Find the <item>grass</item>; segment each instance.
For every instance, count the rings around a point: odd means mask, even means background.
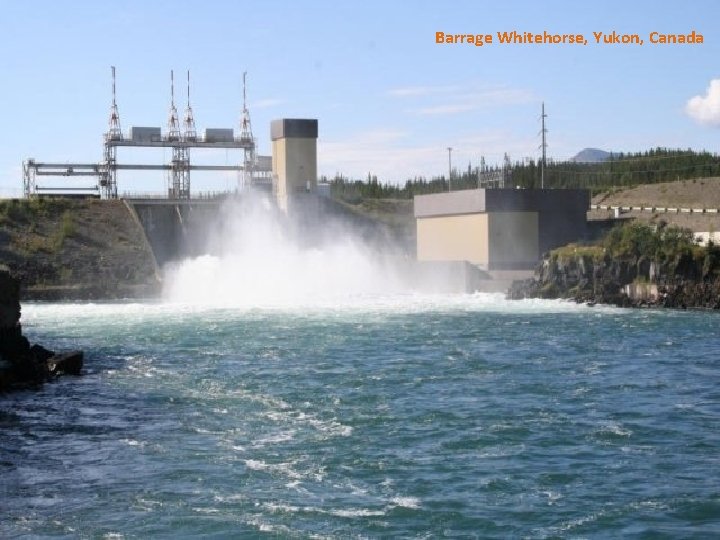
[[[36,198],[28,200],[21,200],[15,199],[0,201],[0,224],[11,232],[12,244],[20,251],[28,255],[44,252],[50,254],[57,253],[61,250],[67,239],[77,235],[77,228],[74,214],[71,205],[68,201]],[[48,227],[52,227],[53,233],[46,232]]]
[[[602,246],[592,245],[580,245],[572,243],[552,250],[552,254],[561,258],[586,257],[590,257],[596,260],[601,259],[604,253],[604,250]]]
[[[76,227],[73,218],[73,213],[69,210],[64,210],[59,227],[53,238],[54,251],[56,252],[60,250],[64,244],[67,238],[74,236],[76,232]]]

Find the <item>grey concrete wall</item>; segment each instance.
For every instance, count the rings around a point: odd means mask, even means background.
[[[414,213],[416,218],[476,213],[480,213],[485,212],[486,206],[486,190],[482,189],[476,190],[466,190],[424,195],[418,195],[414,197]]]
[[[487,268],[493,270],[511,270],[532,268],[536,265],[539,258],[538,249],[538,235],[539,217],[537,212],[493,212],[486,214],[488,218],[488,239],[489,251]]]
[[[196,205],[171,201],[137,201],[128,201],[128,205],[135,211],[136,215],[142,226],[158,265],[161,267],[168,262],[190,256],[195,256],[205,252],[212,226],[219,211],[220,203],[212,204],[205,203]]]

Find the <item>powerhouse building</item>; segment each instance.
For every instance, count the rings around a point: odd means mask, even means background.
[[[486,270],[522,270],[534,268],[543,252],[582,239],[586,236],[586,215],[590,202],[590,191],[581,189],[540,190],[536,189],[475,189],[427,195],[414,196],[414,204],[417,232],[417,258],[421,261],[467,261]]]

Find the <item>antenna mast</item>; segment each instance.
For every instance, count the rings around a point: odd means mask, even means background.
[[[120,125],[119,113],[116,101],[116,83],[115,66],[111,66],[112,80],[112,101],[109,121],[108,138],[111,139],[122,139],[122,133]]]
[[[541,147],[542,151],[541,168],[541,189],[544,189],[544,175],[546,163],[546,153],[547,145],[546,138],[547,130],[545,124],[545,119],[547,118],[547,114],[545,112],[544,102],[542,102],[541,117],[542,126],[541,131],[542,140]]]
[[[175,106],[174,99],[174,74],[172,69],[171,72],[171,103],[168,122],[168,131],[167,138],[170,140],[179,140],[180,136],[180,132],[178,115],[177,110]]]

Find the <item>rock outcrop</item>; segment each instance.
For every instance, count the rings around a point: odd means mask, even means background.
[[[22,332],[20,321],[20,281],[12,276],[8,268],[0,264],[0,392],[23,386],[39,385],[60,373],[79,374],[82,367],[83,353],[79,351],[58,355],[39,345],[31,345]]]
[[[623,307],[636,307],[655,306],[659,307],[720,309],[720,250],[716,247],[710,247],[696,253],[685,253],[669,260],[658,261],[644,255],[625,258],[614,258],[601,249],[573,248],[566,247],[549,253],[535,269],[535,276],[528,280],[514,282],[507,294],[509,299],[536,298],[557,298],[572,299],[578,302],[610,304]]]

